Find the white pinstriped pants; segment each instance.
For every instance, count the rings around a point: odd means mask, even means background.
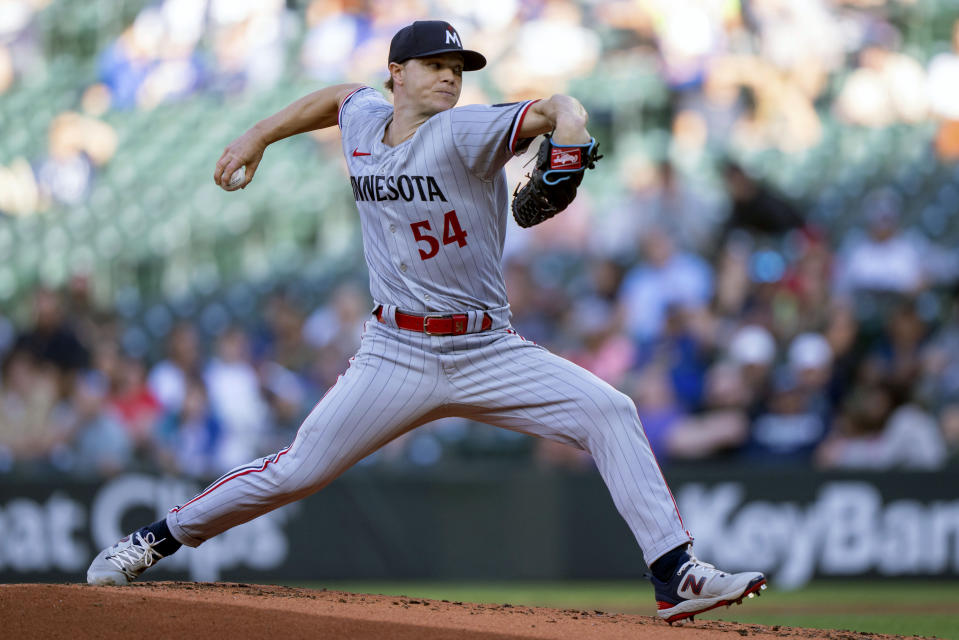
[[[690,539],[644,433],[634,405],[629,398],[589,372],[504,328],[458,336],[434,336],[398,329],[374,321],[368,322],[360,349],[345,372],[303,422],[292,444],[279,452],[230,471],[189,502],[170,511],[166,521],[176,540],[193,547],[221,532],[322,489],[351,466],[395,438],[420,425],[443,417],[458,416],[580,447],[592,455],[618,509],[638,541],[647,564]]]

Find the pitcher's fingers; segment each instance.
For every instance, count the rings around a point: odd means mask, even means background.
[[[219,185],[225,167],[229,161],[228,156],[225,150],[224,153],[217,162],[215,166],[214,176],[213,176],[215,184]]]
[[[234,156],[230,160],[228,164],[223,169],[220,178],[220,182],[221,186],[227,187],[233,175],[243,164],[241,160]]]

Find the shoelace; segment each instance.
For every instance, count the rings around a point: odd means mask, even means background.
[[[134,534],[133,541],[130,546],[114,555],[107,557],[118,569],[129,576],[136,577],[133,571],[133,565],[142,560],[144,569],[152,565],[155,560],[163,557],[152,548],[164,540],[157,541],[153,533],[148,531],[146,538],[138,532]]]
[[[695,556],[690,556],[690,559],[679,567],[676,573],[679,575],[683,573],[688,566],[693,565],[697,565],[708,569],[714,571],[712,572],[721,573],[720,571],[716,569],[714,565],[698,560]]]

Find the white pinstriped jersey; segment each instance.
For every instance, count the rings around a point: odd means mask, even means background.
[[[353,92],[343,102],[339,115],[342,144],[361,221],[365,256],[370,274],[370,287],[373,300],[413,312],[457,312],[472,309],[494,309],[508,306],[501,265],[509,197],[503,165],[524,146],[515,139],[522,120],[532,101],[495,106],[477,105],[454,108],[435,115],[420,126],[413,137],[392,148],[383,142],[384,132],[393,115],[393,106],[377,91],[366,86]]]

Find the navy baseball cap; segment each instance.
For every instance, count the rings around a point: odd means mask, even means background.
[[[398,31],[391,40],[388,62],[401,63],[412,58],[417,58],[446,53],[461,53],[464,60],[464,71],[472,71],[482,69],[486,64],[486,58],[478,52],[464,49],[458,32],[446,21],[418,21]]]

